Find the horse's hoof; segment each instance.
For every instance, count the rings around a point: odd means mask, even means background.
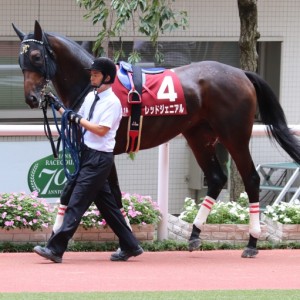
[[[191,252],[195,250],[198,250],[200,248],[201,244],[201,239],[199,238],[195,238],[197,239],[193,239],[188,241],[189,245],[189,251]]]
[[[241,256],[243,258],[255,258],[258,253],[258,250],[256,248],[252,248],[246,247],[243,252]]]

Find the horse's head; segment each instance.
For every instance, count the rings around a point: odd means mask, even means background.
[[[26,103],[32,108],[38,107],[40,102],[41,102],[44,91],[50,81],[56,72],[56,65],[54,61],[54,55],[49,43],[46,35],[41,28],[40,24],[35,20],[35,25],[34,32],[27,35],[23,33],[12,24],[14,29],[21,41],[21,44],[19,56],[19,64],[24,75],[24,91]]]

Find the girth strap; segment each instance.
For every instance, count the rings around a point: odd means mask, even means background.
[[[132,104],[131,111],[131,115],[128,121],[128,131],[126,151],[127,153],[139,151],[141,134],[143,117],[141,112],[142,106],[141,102],[142,96],[142,69],[137,66],[132,66],[132,73],[128,72],[128,75],[130,79],[132,88],[128,94],[128,103]]]

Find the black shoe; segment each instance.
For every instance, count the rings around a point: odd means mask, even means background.
[[[119,248],[116,250],[117,251],[111,254],[111,258],[114,257],[116,257],[114,258],[118,257],[120,252],[121,252],[121,248]]]
[[[34,250],[34,252],[43,257],[52,261],[56,263],[61,263],[62,261],[62,257],[56,255],[49,249],[47,247],[35,246],[33,250]]]
[[[145,251],[141,248],[143,247],[138,246],[138,248],[134,250],[130,251],[120,250],[119,249],[114,253],[111,255],[110,260],[113,261],[126,261],[131,257],[135,257],[140,255]]]

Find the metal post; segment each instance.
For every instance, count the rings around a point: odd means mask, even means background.
[[[158,227],[157,237],[160,241],[168,239],[168,203],[169,195],[168,197],[169,179],[169,143],[166,143],[159,146],[158,170],[158,204],[160,209],[162,213],[162,220],[159,222]]]

